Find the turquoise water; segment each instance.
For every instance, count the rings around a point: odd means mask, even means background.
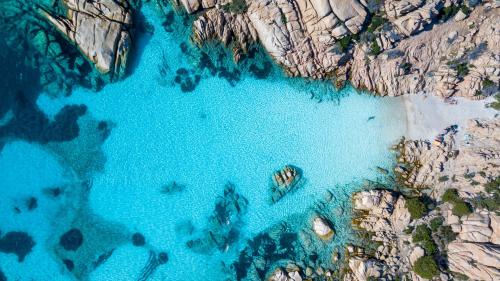
[[[340,248],[350,238],[348,213],[349,195],[363,179],[377,178],[377,166],[388,168],[392,165],[392,155],[388,149],[405,131],[405,114],[401,100],[359,94],[350,86],[335,95],[334,101],[320,101],[311,98],[311,93],[330,91],[328,85],[285,78],[275,69],[267,79],[257,79],[244,71],[240,80],[233,86],[225,79],[205,74],[193,92],[184,92],[172,81],[177,67],[193,68],[191,58],[180,51],[178,35],[165,32],[158,17],[152,9],[145,9],[145,15],[155,27],[154,35],[143,41],[142,52],[132,75],[95,93],[78,87],[70,97],[53,99],[41,94],[36,103],[50,119],[66,104],[83,104],[87,106],[86,117],[79,119],[80,135],[76,140],[66,143],[41,145],[19,141],[9,141],[0,153],[0,185],[2,189],[0,231],[27,231],[37,243],[21,264],[13,254],[0,254],[0,268],[10,280],[71,280],[74,276],[64,267],[57,244],[65,226],[79,224],[85,229],[96,228],[95,222],[119,225],[116,235],[94,230],[94,248],[77,255],[76,259],[88,259],[95,249],[106,249],[105,237],[115,236],[112,255],[103,263],[79,278],[91,280],[138,280],[151,252],[168,252],[168,263],[157,267],[147,280],[223,280],[232,274],[223,271],[222,263],[229,265],[234,261],[248,240],[283,220],[293,221],[299,218],[305,226],[316,203],[324,198],[328,189],[333,193],[331,218],[337,235],[324,249]],[[238,239],[222,252],[216,249],[204,254],[186,247],[186,241],[199,237],[228,181],[234,185],[236,192],[248,199],[248,209],[240,217]],[[302,168],[307,183],[275,204],[270,203],[269,183],[272,172],[288,164]],[[38,209],[13,214],[12,206],[30,196],[38,196]],[[90,128],[95,120],[106,120],[112,130],[103,143]],[[136,247],[120,238],[139,231],[146,239],[145,247]],[[44,187],[65,186],[63,198],[55,200],[43,195]],[[162,186],[174,182],[186,187],[182,191],[164,195],[161,191]],[[166,60],[170,68],[169,73],[161,75],[158,68]],[[178,226],[189,224],[194,231],[180,231]],[[69,189],[82,190],[82,181],[87,191],[73,192]]]

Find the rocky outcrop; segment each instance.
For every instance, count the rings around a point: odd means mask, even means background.
[[[322,239],[325,240],[329,240],[334,234],[334,232],[331,227],[330,228],[331,223],[320,217],[315,217],[317,218],[314,218],[312,227],[314,232]]]
[[[487,243],[500,244],[500,217],[493,212],[485,211],[478,211],[462,218],[453,217],[451,211],[447,211],[448,215],[445,217],[447,221],[452,227],[453,231],[457,233],[459,240],[477,243]]]
[[[336,77],[338,82],[350,78],[354,86],[387,95],[394,96],[424,92],[432,93],[447,98],[454,96],[463,96],[471,98],[481,98],[489,93],[492,87],[497,89],[500,82],[500,31],[497,27],[500,22],[500,10],[485,4],[474,9],[465,21],[459,12],[456,19],[440,23],[438,18],[444,6],[459,5],[441,0],[427,1],[423,0],[385,1],[383,8],[386,14],[385,24],[375,30],[365,28],[371,26],[368,10],[374,11],[367,1],[347,0],[295,0],[291,1],[271,0],[262,1],[216,0],[182,0],[182,5],[188,13],[201,12],[193,24],[194,39],[200,43],[212,39],[217,39],[234,48],[236,60],[251,44],[260,43],[275,61],[282,65],[289,75],[324,79]],[[234,11],[227,7],[233,2],[244,3],[246,9]],[[352,35],[359,35],[359,40],[351,41]],[[355,42],[354,47],[349,47],[350,42]]]
[[[453,242],[448,245],[448,256],[449,266],[451,271],[459,272],[466,275],[473,280],[485,280],[492,281],[500,279],[500,245],[460,242]]]
[[[348,263],[349,267],[352,272],[352,276],[346,278],[343,280],[367,280],[370,278],[377,278],[381,277],[382,267],[377,260],[371,259],[363,259],[358,257],[354,257],[349,259]]]
[[[131,13],[127,0],[112,1],[114,0],[97,0],[93,1],[85,0],[65,0],[63,1],[67,8],[67,15],[64,17],[56,15],[46,10],[41,9],[41,13],[62,33],[73,43],[74,43],[85,57],[94,64],[99,71],[104,74],[109,74],[111,79],[117,79],[124,75],[131,42],[130,34],[128,30],[132,22]]]
[[[500,21],[500,10],[480,7],[471,14],[470,21],[455,22],[451,21],[433,27],[433,29],[401,40],[395,48],[385,51],[373,59],[364,59],[369,56],[366,49],[357,47],[354,54],[352,69],[352,81],[353,85],[383,94],[394,96],[405,94],[414,94],[422,92],[431,93],[444,97],[459,96],[474,98],[480,98],[484,87],[482,81],[488,80],[498,82],[500,78],[500,63],[498,39],[500,39],[500,31],[496,27]],[[412,13],[397,19],[393,22],[403,36],[410,36],[423,29],[425,25],[436,13],[435,5],[440,1],[430,3],[431,7],[425,6],[415,11],[418,15],[412,16]],[[417,20],[406,20],[405,17],[410,17]],[[420,12],[425,12],[426,16],[422,17]]]
[[[354,276],[350,276],[347,280],[365,280],[369,277],[394,276],[410,271],[410,265],[412,250],[410,243],[408,241],[409,236],[403,232],[408,226],[410,222],[410,214],[405,206],[406,201],[404,197],[387,190],[372,190],[355,193],[353,196],[353,209],[362,213],[354,221],[354,226],[368,232],[372,233],[371,240],[376,241],[381,244],[376,250],[374,258],[370,258],[355,256],[350,258],[348,262]]]
[[[185,0],[181,2],[187,12],[192,13],[196,11],[205,10],[193,24],[193,32],[197,41],[203,41],[214,38],[220,39],[226,46],[232,43],[235,49],[246,49],[250,45],[257,42],[261,43],[270,55],[287,70],[290,75],[317,78],[324,78],[331,75],[346,57],[344,53],[337,51],[336,42],[347,35],[359,33],[367,17],[366,8],[356,0],[282,1],[278,0],[256,1],[246,1],[247,8],[245,12],[237,14],[224,7],[233,1],[216,0],[212,1]]]
[[[449,186],[458,189],[463,196],[471,196],[483,190],[483,184],[487,183],[490,179],[499,176],[500,154],[500,119],[482,120],[469,120],[466,128],[457,128],[464,131],[463,137],[457,140],[457,131],[453,128],[448,128],[432,142],[420,140],[416,141],[412,140],[403,141],[398,147],[399,155],[398,160],[399,164],[396,171],[402,178],[407,185],[420,188],[427,187],[433,187],[432,195],[438,198]]]
[[[268,279],[268,281],[301,281],[303,280],[299,273],[296,271],[286,272],[279,268],[275,270]]]
[[[390,238],[401,233],[406,228],[410,221],[410,215],[405,206],[405,197],[396,195],[389,191],[374,190],[364,191],[354,194],[353,198],[355,210],[369,212],[359,220],[359,227],[360,227],[368,231],[375,232],[376,237],[378,232],[384,235],[379,239]]]

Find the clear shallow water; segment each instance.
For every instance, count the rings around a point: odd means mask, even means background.
[[[192,67],[188,58],[180,52],[179,41],[163,30],[153,11],[146,10],[146,16],[155,25],[155,34],[143,45],[143,51],[133,74],[123,81],[108,85],[97,94],[78,88],[69,98],[53,100],[41,95],[37,103],[47,115],[54,116],[65,104],[84,104],[88,107],[87,114],[98,120],[109,120],[114,127],[101,148],[105,156],[104,168],[90,173],[75,173],[70,162],[87,156],[89,146],[76,147],[63,158],[59,149],[42,149],[38,145],[16,142],[7,144],[0,155],[0,185],[3,191],[1,206],[11,206],[13,201],[48,186],[83,180],[82,174],[91,179],[92,187],[88,197],[88,209],[102,220],[122,224],[131,232],[140,232],[146,237],[147,249],[133,247],[130,243],[119,246],[107,261],[90,274],[89,280],[136,280],[148,257],[148,248],[169,253],[169,263],[158,268],[149,280],[201,280],[223,280],[225,276],[221,271],[221,261],[230,264],[246,241],[272,225],[295,214],[303,214],[331,188],[337,198],[332,204],[346,205],[355,182],[377,176],[376,166],[389,168],[393,161],[388,149],[405,131],[405,113],[400,100],[361,95],[349,87],[339,94],[339,102],[318,102],[310,98],[310,92],[324,91],[324,85],[283,78],[275,73],[263,81],[246,74],[234,87],[220,77],[203,78],[194,92],[184,93],[168,79],[159,74],[160,57],[165,55],[173,73],[180,67]],[[57,203],[52,203],[20,216],[14,216],[7,207],[1,212],[0,231],[21,230],[31,233],[37,244],[24,263],[17,263],[16,256],[0,254],[0,263],[7,276],[18,277],[22,280],[36,279],[68,280],[70,276],[51,251],[51,243],[59,238],[50,237],[51,229],[57,227]],[[239,242],[231,246],[226,254],[216,251],[211,255],[197,254],[186,247],[186,241],[195,237],[180,234],[175,228],[180,222],[191,221],[196,230],[203,229],[214,209],[217,197],[223,194],[224,187],[229,181],[235,185],[236,191],[249,200],[248,210],[244,217]],[[276,204],[270,205],[269,183],[272,172],[286,164],[292,164],[301,168],[307,180],[306,185]],[[337,234],[333,243],[339,246],[349,238],[346,214],[333,220]],[[160,187],[173,181],[186,185],[186,191],[172,194],[161,194]],[[34,229],[32,220],[44,222]],[[44,266],[29,266],[42,262]]]

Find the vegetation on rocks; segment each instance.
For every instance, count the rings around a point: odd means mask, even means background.
[[[375,40],[371,43],[370,50],[370,54],[376,56],[382,52],[381,48],[378,44],[376,40]]]
[[[408,210],[410,214],[412,219],[418,219],[424,216],[427,210],[425,204],[418,198],[410,198],[406,200],[406,207]]]
[[[471,214],[473,211],[471,205],[466,202],[462,201],[460,202],[456,202],[453,207],[452,211],[453,215],[459,216],[460,217],[462,216]]]
[[[448,66],[456,71],[459,78],[462,78],[466,76],[469,72],[469,64],[465,62],[461,62],[456,60],[451,60],[453,61],[448,62]]]
[[[441,217],[436,217],[430,221],[430,227],[433,232],[437,231],[439,227],[443,225],[444,219]]]
[[[446,190],[442,197],[442,200],[445,202],[451,203],[452,204],[458,201],[460,198],[456,189],[450,189]]]
[[[495,109],[500,111],[500,94],[496,94],[495,96],[495,100],[497,100],[493,102],[488,104],[488,107]]]
[[[431,234],[431,230],[424,224],[422,224],[417,226],[413,235],[413,242],[418,244],[422,246],[422,247],[425,251],[427,255],[432,255],[438,252],[437,246],[433,239]]]
[[[453,205],[452,211],[453,215],[460,216],[462,216],[470,214],[473,212],[471,205],[463,200],[463,199],[459,197],[458,192],[456,189],[449,189],[442,195],[442,200],[449,203]]]
[[[338,41],[338,45],[341,51],[343,52],[347,50],[351,44],[353,39],[351,35],[347,35],[343,37]]]
[[[500,208],[500,177],[496,177],[496,178],[490,181],[484,185],[486,194],[482,194],[473,200],[473,205],[477,208],[486,209],[493,212],[499,212]]]
[[[432,257],[428,256],[423,256],[418,259],[415,263],[413,269],[414,270],[416,274],[423,278],[430,279],[439,274],[439,269],[436,263]]]
[[[223,10],[226,12],[234,14],[239,14],[244,13],[246,12],[248,8],[247,4],[245,0],[234,0],[229,3],[222,6]]]

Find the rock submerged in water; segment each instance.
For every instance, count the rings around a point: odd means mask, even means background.
[[[280,170],[274,172],[272,177],[271,196],[271,200],[274,204],[277,202],[290,192],[300,187],[303,183],[302,170],[294,166],[290,165],[287,165]]]
[[[70,259],[65,259],[64,258],[63,263],[66,267],[68,270],[69,271],[73,271],[74,267],[75,267],[74,262]]]
[[[145,245],[146,241],[145,242],[145,237],[140,233],[137,232],[132,235],[132,244],[137,247],[141,247]]]
[[[34,241],[31,236],[24,232],[14,231],[13,232],[9,232],[4,235],[0,240],[0,252],[7,253],[7,254],[12,253],[18,256],[18,262],[23,262],[25,258],[32,250],[36,243]]]
[[[60,239],[59,244],[67,251],[76,251],[83,243],[84,238],[83,235],[79,229],[73,228],[68,231],[61,236]]]
[[[224,195],[219,197],[216,203],[213,214],[208,218],[208,222],[206,228],[202,230],[199,238],[187,241],[186,246],[196,252],[207,254],[211,253],[215,248],[221,252],[227,252],[231,246],[238,241],[240,233],[239,229],[243,223],[242,216],[246,213],[248,205],[247,199],[235,191],[235,187],[229,182],[224,189]]]

